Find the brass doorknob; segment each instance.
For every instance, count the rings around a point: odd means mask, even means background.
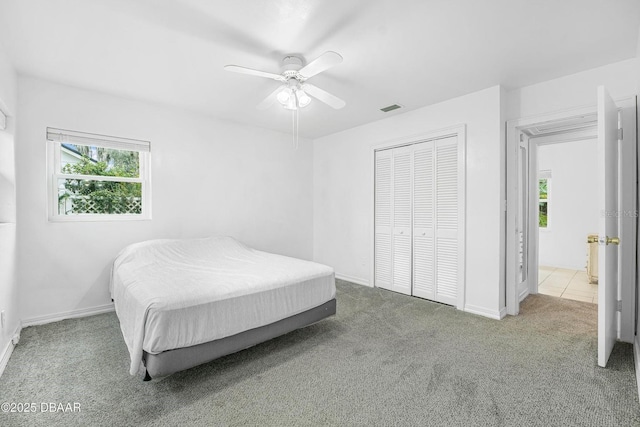
[[[602,244],[607,245],[611,244],[618,245],[620,244],[620,240],[619,237],[608,237],[608,236],[604,239],[599,239],[599,237],[594,235],[595,236],[588,236],[587,241],[587,243],[598,243]]]
[[[617,237],[606,237],[606,242],[607,246],[609,244],[619,245],[620,243],[620,239]]]

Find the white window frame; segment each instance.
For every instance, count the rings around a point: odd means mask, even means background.
[[[151,220],[150,146],[150,142],[74,131],[51,128],[47,128],[47,148],[48,206],[48,219],[52,222],[103,221],[112,221]],[[141,214],[82,214],[64,215],[59,213],[58,185],[59,179],[74,179],[141,183],[142,206]],[[106,176],[69,174],[61,172],[61,148],[64,143],[85,145],[130,151],[135,151],[139,153],[139,178]]]

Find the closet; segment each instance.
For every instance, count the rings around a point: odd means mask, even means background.
[[[403,146],[375,151],[375,199],[374,276],[375,286],[405,294],[453,305],[458,305],[463,279],[463,223],[463,180],[461,138],[457,135],[424,141]]]

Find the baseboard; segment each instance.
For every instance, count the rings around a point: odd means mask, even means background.
[[[507,314],[507,309],[508,308],[504,307],[500,309],[499,313],[500,319],[503,319]]]
[[[0,377],[1,377],[8,363],[13,351],[15,347],[12,337],[7,344],[0,354]],[[19,322],[12,336],[13,337],[20,334],[21,326]]]
[[[636,377],[636,381],[638,389],[639,397],[639,402],[640,400],[640,340],[637,334],[634,340],[634,360]]]
[[[486,309],[487,308],[466,304],[463,311],[474,314],[494,319],[499,320],[505,317],[506,313],[506,307],[504,307],[500,310],[497,311]]]
[[[339,273],[335,273],[336,280],[337,279],[344,280],[350,282],[365,286],[371,287],[371,286],[368,280],[363,279],[343,274]]]
[[[24,327],[51,323],[67,319],[85,317],[114,311],[114,303],[104,304],[104,305],[58,313],[26,319],[22,319],[22,327]]]

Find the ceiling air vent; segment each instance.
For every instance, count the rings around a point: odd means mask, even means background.
[[[382,111],[386,113],[397,109],[402,108],[402,106],[397,104],[395,104],[379,109]]]

